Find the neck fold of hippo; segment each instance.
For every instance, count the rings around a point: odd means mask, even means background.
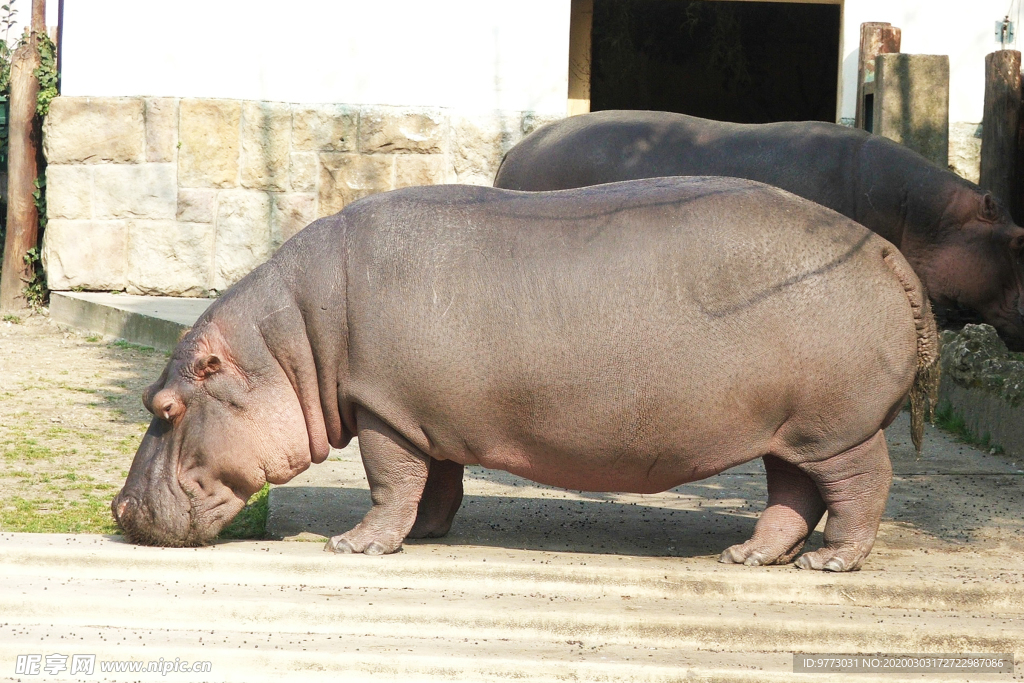
[[[311,458],[316,464],[325,460],[331,447],[343,447],[354,435],[354,424],[346,425],[340,409],[339,396],[347,370],[347,335],[344,219],[336,216],[314,222],[287,242],[272,259],[278,278],[287,289],[293,305],[261,321],[260,328],[269,348],[283,368],[298,396],[309,434]]]
[[[941,240],[942,234],[958,223],[950,214],[955,198],[966,193],[981,193],[980,188],[949,171],[929,163],[911,150],[897,143],[879,136],[867,137],[857,154],[856,193],[855,212],[849,216],[904,250],[910,237],[920,242],[935,243]]]

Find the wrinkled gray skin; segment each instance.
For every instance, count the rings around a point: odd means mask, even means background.
[[[671,113],[639,111],[604,111],[565,119],[540,128],[514,147],[507,155],[496,176],[495,187],[530,191],[557,190],[633,179],[675,175],[713,175],[745,178],[771,184],[823,205],[857,221],[896,245],[922,280],[939,315],[976,316],[996,328],[1011,350],[1024,350],[1024,279],[1020,260],[1024,251],[1024,229],[1014,224],[1002,204],[976,186],[901,145],[856,129],[820,122],[790,122],[749,125],[726,123]]]
[[[892,477],[883,434],[909,392],[922,357],[935,351],[935,333],[919,283],[892,245],[837,214],[766,185],[722,178],[668,178],[554,193],[520,193],[452,185],[407,189],[369,197],[307,227],[210,307],[176,349],[162,377],[144,393],[154,419],[112,508],[129,541],[174,546],[202,544],[212,538],[265,482],[284,483],[357,435],[374,505],[358,526],[330,540],[328,550],[374,554],[395,552],[406,537],[446,534],[461,500],[463,464],[502,469],[545,484],[592,491],[659,492],[763,456],[768,470],[769,502],[749,542],[725,550],[723,561],[762,564],[791,561],[827,508],[825,548],[800,556],[801,568],[855,570],[870,552]]]

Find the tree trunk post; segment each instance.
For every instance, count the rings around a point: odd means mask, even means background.
[[[39,84],[34,73],[41,61],[34,31],[28,40],[16,50],[12,58],[9,130],[7,230],[2,273],[0,277],[0,311],[22,311],[29,307],[24,291],[34,274],[34,267],[24,260],[28,252],[37,246],[39,221],[33,194],[38,173],[37,160],[39,146],[34,122]],[[36,13],[33,3],[33,19]]]
[[[1018,131],[1020,126],[1021,90],[1021,52],[1014,50],[1000,50],[987,55],[985,59],[985,89],[979,186],[990,191],[1005,203],[1016,221],[1021,222],[1021,198],[1017,189],[1018,163],[1020,152],[1018,145]]]

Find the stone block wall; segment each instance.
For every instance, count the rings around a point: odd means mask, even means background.
[[[266,259],[293,234],[317,218],[335,213],[351,202],[374,193],[407,186],[456,182],[489,185],[506,150],[542,122],[528,112],[467,116],[450,110],[202,99],[61,97],[53,101],[44,129],[48,224],[44,238],[43,257],[51,290],[110,290],[141,294],[203,296],[222,291]]]

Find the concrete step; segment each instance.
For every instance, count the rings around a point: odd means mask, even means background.
[[[208,299],[144,296],[92,292],[51,292],[50,315],[57,322],[80,330],[118,339],[164,351],[173,350],[183,332],[188,329],[214,300]]]
[[[9,667],[19,654],[94,654],[101,660],[211,661],[211,680],[327,679],[362,680],[504,680],[527,677],[537,680],[664,681],[792,681],[793,652],[1018,652],[1024,652],[1021,592],[1024,576],[994,556],[889,557],[888,568],[839,576],[800,571],[790,567],[747,568],[719,565],[710,558],[646,558],[415,544],[390,557],[335,556],[310,543],[232,542],[199,549],[144,549],[107,537],[0,534],[0,569],[5,589],[0,597],[0,661]],[[857,680],[950,680],[888,675]],[[1009,680],[1004,673],[957,680]],[[924,571],[939,580],[913,580],[914,571]],[[828,676],[801,673],[800,680],[830,680]],[[166,680],[196,680],[172,672]],[[139,680],[138,673],[105,680]]]

